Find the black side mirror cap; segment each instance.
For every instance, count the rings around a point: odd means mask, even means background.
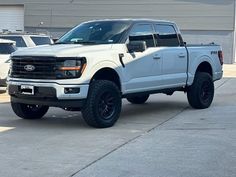
[[[142,52],[146,50],[147,48],[146,42],[144,41],[130,41],[127,45],[128,51],[129,53],[138,52]]]

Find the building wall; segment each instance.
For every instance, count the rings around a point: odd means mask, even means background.
[[[224,49],[226,63],[232,63],[234,56],[233,43],[234,45],[235,15],[235,0],[184,0],[128,0],[124,1],[110,0],[6,0],[0,0],[0,4],[24,4],[25,12],[25,30],[41,32],[47,32],[56,37],[58,37],[66,31],[77,24],[84,21],[96,19],[111,18],[144,18],[163,19],[175,21],[183,32],[187,42],[194,43],[201,43],[214,41],[222,45]]]
[[[136,18],[144,17],[145,18],[166,19],[178,22],[181,29],[188,30],[232,30],[234,27],[234,0],[191,0],[161,0],[157,1],[153,0],[144,0],[146,1],[132,0],[121,1],[113,0],[40,0],[0,0],[0,4],[25,4],[25,26],[30,27],[37,27],[42,20],[45,27],[71,27],[82,21],[98,18],[125,18],[129,17]]]

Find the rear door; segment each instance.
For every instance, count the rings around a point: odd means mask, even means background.
[[[156,34],[155,33],[156,44],[160,49],[162,52],[162,56],[163,60],[162,65],[162,73],[161,71],[162,77],[162,86],[166,88],[167,87],[176,87],[180,86],[185,85],[187,77],[187,53],[186,48],[182,45],[177,32],[174,26],[170,24],[164,24],[155,24],[154,26]]]

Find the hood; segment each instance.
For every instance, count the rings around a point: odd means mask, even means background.
[[[71,44],[59,44],[55,45],[39,46],[35,47],[18,50],[15,52],[14,52],[13,56],[44,56],[63,57],[76,57],[83,53],[89,52],[89,53],[98,51],[107,50],[111,49],[112,45],[113,44],[99,45],[89,45]]]

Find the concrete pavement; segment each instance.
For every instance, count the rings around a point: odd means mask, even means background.
[[[236,99],[236,79],[229,79],[217,89],[215,101],[210,109],[202,110],[194,110],[188,107],[185,110],[168,121],[160,125],[144,135],[136,139],[112,153],[77,173],[75,177],[132,177],[236,177]]]
[[[55,108],[51,108],[45,119],[33,121],[21,120],[14,115],[7,100],[6,93],[4,99],[0,93],[1,104],[0,105],[0,176],[7,177],[43,177],[78,177],[82,176],[89,177],[116,177],[120,176],[135,177],[205,177],[234,177],[236,174],[236,120],[236,75],[231,73],[236,71],[236,66],[233,65],[229,67],[235,67],[224,79],[216,83],[216,94],[213,104],[209,109],[203,110],[195,110],[189,107],[185,93],[176,93],[171,97],[159,94],[151,96],[147,104],[136,106],[124,101],[121,117],[114,127],[107,129],[94,129],[87,126],[84,122],[79,112],[68,112]]]
[[[83,169],[78,171],[75,177],[131,177],[219,177],[232,177],[236,176],[236,92],[236,65],[225,66],[230,69],[225,71],[225,78],[216,84],[216,92],[213,104],[209,109],[201,110],[197,110],[187,107],[181,112],[172,118],[149,131],[96,162]]]

